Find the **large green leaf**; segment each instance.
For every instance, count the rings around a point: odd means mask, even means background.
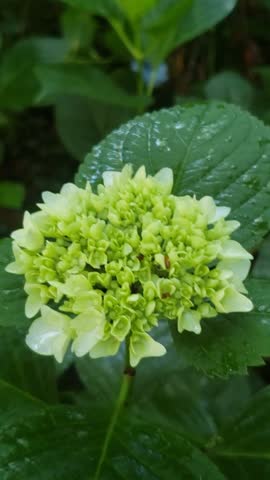
[[[177,0],[160,0],[153,3],[151,11],[145,17],[143,20],[143,28],[149,31],[158,33],[162,33],[162,30],[166,28],[174,28],[176,22],[180,21],[179,20],[186,11],[192,7],[194,0],[183,0],[180,2]],[[167,34],[170,35],[170,33],[167,29]]]
[[[126,17],[130,19],[131,23],[138,22],[153,6],[157,3],[156,0],[137,0],[136,2],[133,0],[116,0],[116,2],[124,13],[125,13]]]
[[[13,257],[11,247],[11,242],[9,239],[0,240],[0,326],[15,326],[19,327],[27,325],[29,322],[26,318],[24,312],[24,308],[26,296],[23,289],[23,280],[21,276],[11,274],[6,272],[5,268],[7,264],[14,260]]]
[[[132,115],[132,110],[122,107],[118,107],[95,102],[78,96],[60,97],[56,102],[55,108],[56,124],[57,130],[62,141],[67,150],[76,158],[80,161],[84,159],[90,148],[122,123],[126,122]]]
[[[36,70],[37,75],[41,84],[41,90],[39,96],[39,101],[46,102],[54,101],[57,97],[64,95],[79,95],[86,98],[112,105],[117,105],[129,107],[135,107],[139,105],[145,105],[146,99],[141,97],[137,97],[130,95],[111,80],[110,76],[106,74],[101,70],[88,64],[74,63],[63,63],[56,65],[45,65],[39,66]]]
[[[80,9],[85,10],[91,13],[96,15],[100,15],[108,18],[109,17],[119,14],[119,9],[117,4],[117,0],[96,0],[92,1],[86,0],[62,0],[67,4]]]
[[[261,386],[261,383],[247,377],[233,377],[229,380],[217,379],[210,379],[194,369],[186,369],[185,364],[176,352],[168,331],[167,322],[163,322],[155,336],[157,340],[166,346],[167,354],[157,360],[156,358],[142,360],[136,370],[136,375],[129,404],[133,412],[144,415],[160,424],[164,424],[183,433],[198,442],[205,443],[218,433],[218,429],[236,416],[239,411],[246,405],[253,391]],[[124,349],[122,349],[117,356],[93,360],[88,357],[84,357],[76,360],[76,367],[80,377],[87,390],[87,395],[80,396],[78,400],[83,404],[102,405],[109,409],[118,393],[125,360]]]
[[[81,49],[89,48],[91,46],[97,26],[95,21],[91,14],[77,8],[71,8],[66,9],[63,13],[61,17],[61,25],[63,34],[65,38],[69,45],[71,52],[77,52]]]
[[[230,13],[234,8],[238,0],[219,0],[218,2],[215,0],[204,0],[203,2],[200,0],[194,0],[191,7],[181,19],[178,25],[178,31],[174,42],[179,45],[190,40],[208,30],[218,23]]]
[[[251,273],[253,277],[260,278],[266,278],[270,279],[270,236],[268,235],[261,245],[259,250],[256,256],[254,264]]]
[[[175,47],[179,46],[210,29],[229,14],[235,6],[237,0],[203,0],[180,0],[149,0],[145,1],[139,0],[135,2],[128,0],[96,0],[92,2],[85,0],[63,0],[70,5],[78,7],[91,13],[101,15],[107,18],[118,33],[121,39],[132,53],[151,61],[155,64],[162,62],[166,57]],[[130,31],[125,29],[125,17],[129,20],[135,33],[134,38],[129,35]],[[137,38],[141,38],[138,44],[141,44],[143,52],[138,47]]]
[[[210,195],[221,205],[226,205],[232,208],[231,217],[241,221],[241,227],[234,237],[248,248],[256,247],[264,235],[269,231],[270,211],[270,185],[269,181],[270,169],[270,129],[254,117],[234,106],[221,103],[212,103],[192,106],[177,107],[138,117],[111,134],[87,156],[76,178],[77,184],[84,185],[86,180],[95,183],[101,181],[101,175],[104,170],[121,170],[126,163],[132,163],[136,169],[144,163],[149,173],[155,173],[164,166],[173,168],[174,174],[174,193],[178,195],[188,194],[197,196]]]
[[[270,403],[270,387],[267,387],[255,395],[248,405],[238,417],[222,431],[220,433],[222,437],[222,442],[217,442],[215,449],[215,453],[222,455],[236,455],[236,451],[239,457],[247,457],[251,454],[258,459],[268,459],[270,462],[270,427],[269,423]]]
[[[5,266],[12,261],[11,241],[8,239],[0,240],[0,379],[3,379],[36,396],[44,400],[51,402],[55,402],[57,398],[56,385],[55,365],[52,358],[45,358],[37,355],[28,348],[25,343],[25,337],[27,326],[29,322],[24,315],[25,295],[23,288],[23,280],[20,276],[10,274],[5,271]]]
[[[41,412],[45,406],[45,405],[42,401],[32,396],[28,393],[21,390],[5,381],[1,379],[0,382],[0,410],[1,426],[4,428],[9,428],[10,424],[14,422],[17,422],[20,417],[31,417],[33,414]],[[1,455],[1,449],[0,451],[0,457]]]
[[[33,104],[39,89],[39,84],[34,72],[35,65],[52,63],[62,61],[67,51],[67,44],[63,39],[50,37],[33,37],[21,41],[5,52],[0,63],[0,107],[10,109],[17,111],[29,106]]]
[[[51,403],[55,403],[57,399],[56,376],[55,363],[52,357],[46,357],[38,355],[30,350],[25,343],[25,331],[13,328],[1,327],[0,330],[0,379],[4,380],[26,392],[28,392],[38,398]]]
[[[77,409],[63,406],[58,408],[44,407],[33,399],[0,382],[0,437],[1,441],[0,460],[0,471],[2,480],[17,480],[19,475],[20,480],[37,480],[62,480],[87,480],[93,478],[105,434],[105,426],[100,412],[96,409],[87,414]],[[209,458],[182,436],[176,433],[171,429],[159,426],[135,417],[126,416],[118,425],[108,454],[105,458],[101,475],[95,479],[110,480],[132,479],[158,480],[172,478],[216,480],[225,480],[224,476]]]
[[[243,474],[249,467],[250,460],[268,459],[269,435],[268,421],[269,413],[269,389],[262,391],[251,402],[244,381],[232,382],[233,393],[238,390],[235,403],[227,382],[220,382],[213,388],[208,380],[194,376],[190,372],[183,376],[182,385],[180,381],[170,383],[167,378],[164,389],[161,376],[160,387],[165,394],[163,411],[166,415],[161,423],[154,420],[150,408],[142,404],[139,417],[129,406],[118,421],[110,447],[104,458],[101,474],[96,480],[121,480],[121,478],[154,480],[174,478],[211,480],[234,479],[233,466],[240,480],[255,478]],[[102,411],[99,406],[91,406],[88,410],[66,406],[52,407],[46,406],[34,398],[5,383],[0,380],[0,470],[3,480],[24,480],[36,480],[37,476],[42,480],[74,480],[78,478],[85,480],[93,478],[105,436],[107,412]],[[196,422],[199,428],[204,421],[204,415],[212,416],[212,432],[195,445],[188,437]],[[264,480],[269,478],[263,474],[270,469],[267,462],[257,463],[257,475]],[[180,433],[176,407],[184,410],[179,422],[185,425],[186,431]],[[216,412],[223,403],[223,427],[222,429]],[[236,417],[224,427],[228,413]],[[236,399],[241,395],[244,401],[242,408]],[[174,387],[174,408],[170,411]],[[153,396],[150,401],[160,403]],[[171,418],[171,423],[167,422],[167,417]]]
[[[76,367],[80,377],[89,392],[89,399],[111,405],[119,390],[122,374],[124,366],[125,358],[124,344],[117,355],[112,357],[106,357],[95,360],[93,360],[86,356],[76,360]],[[185,366],[179,359],[172,344],[172,338],[168,327],[167,322],[163,322],[151,332],[155,339],[161,343],[168,349],[168,353],[157,361],[153,358],[148,358],[140,362],[136,370],[136,377],[135,388],[133,391],[133,398],[135,395],[136,401],[142,396],[141,392],[150,385],[154,387],[155,381],[159,381],[159,375],[155,380],[154,370],[157,374],[157,367],[159,374],[162,372],[167,372],[172,364],[178,372]]]
[[[228,424],[224,429],[220,431],[211,454],[220,466],[228,478],[237,478],[240,480],[253,480],[258,474],[260,479],[267,480],[270,474],[270,428],[269,424],[270,404],[270,388],[267,387],[256,395],[238,417],[233,422]]]
[[[183,0],[180,2],[177,0],[160,0],[154,9],[144,18],[142,35],[144,40],[144,44],[145,56],[156,64],[162,62],[166,57],[175,47],[179,46],[203,33],[211,28],[228,15],[234,8],[237,0],[203,0]]]
[[[253,311],[247,314],[240,314],[220,315],[214,318],[202,321],[202,333],[198,335],[186,332],[179,334],[176,329],[176,325],[173,323],[173,328],[175,343],[180,355],[190,364],[194,366],[198,369],[211,376],[215,375],[225,377],[231,374],[246,374],[248,366],[262,365],[264,362],[262,357],[270,355],[270,284],[269,280],[257,279],[252,279],[247,282],[249,294],[255,306]]]

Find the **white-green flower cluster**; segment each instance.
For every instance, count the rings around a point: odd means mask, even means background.
[[[45,355],[53,355],[60,363],[70,343],[73,352],[79,357],[89,353],[92,358],[116,354],[121,343],[128,338],[131,365],[136,366],[142,357],[163,355],[166,349],[147,333],[158,324],[159,319],[177,319],[179,332],[186,330],[199,334],[201,330],[201,318],[215,317],[218,313],[245,312],[252,309],[252,303],[245,295],[246,291],[243,282],[249,271],[251,255],[238,243],[230,238],[231,233],[239,226],[239,222],[225,220],[230,208],[216,206],[213,199],[207,196],[198,200],[194,197],[172,195],[173,178],[172,171],[166,167],[153,176],[147,176],[143,166],[133,176],[131,167],[127,166],[120,172],[105,172],[103,176],[104,185],[99,185],[95,194],[88,183],[84,190],[72,184],[65,184],[59,194],[44,192],[40,211],[33,214],[25,213],[23,228],[12,233],[15,262],[8,265],[7,271],[25,276],[25,290],[28,296],[26,304],[26,314],[30,319],[40,312],[40,316],[31,325],[26,341],[32,350]]]

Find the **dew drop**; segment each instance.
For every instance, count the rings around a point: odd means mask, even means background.
[[[178,130],[184,128],[185,124],[181,122],[177,122],[175,125],[175,129]]]

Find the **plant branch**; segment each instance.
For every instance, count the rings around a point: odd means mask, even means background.
[[[135,369],[132,368],[129,363],[128,349],[128,345],[126,342],[126,352],[127,350],[125,366],[123,374],[122,381],[119,392],[110,421],[108,427],[105,437],[100,457],[98,463],[94,478],[94,480],[99,480],[101,471],[104,463],[117,422],[123,408],[126,404],[131,388],[135,374]]]
[[[132,43],[128,37],[122,26],[120,22],[116,19],[111,18],[109,21],[111,25],[127,49],[131,54],[137,61],[141,61],[143,57],[143,55],[141,51],[135,46]]]

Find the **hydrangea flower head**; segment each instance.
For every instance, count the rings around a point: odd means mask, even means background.
[[[163,168],[154,176],[146,175],[145,168],[141,167],[133,176],[132,167],[128,165],[120,172],[104,172],[103,184],[98,186],[97,193],[93,192],[89,184],[83,190],[72,184],[65,184],[59,194],[45,192],[38,212],[33,214],[25,213],[23,228],[12,233],[15,262],[7,266],[8,272],[25,275],[25,290],[27,294],[26,315],[31,318],[41,313],[32,323],[26,341],[30,348],[41,354],[52,355],[61,362],[69,345],[78,357],[88,354],[93,358],[116,354],[122,341],[128,339],[130,363],[134,368],[142,358],[149,356],[162,356],[166,351],[164,346],[154,340],[149,333],[161,319],[177,320],[179,333],[185,330],[199,334],[201,330],[201,318],[215,317],[219,313],[248,312],[254,307],[247,297],[243,281],[248,273],[252,256],[237,242],[230,238],[231,233],[239,226],[239,222],[224,220],[231,210],[226,207],[217,207],[211,197],[176,196],[172,194],[173,174],[169,168]]]

